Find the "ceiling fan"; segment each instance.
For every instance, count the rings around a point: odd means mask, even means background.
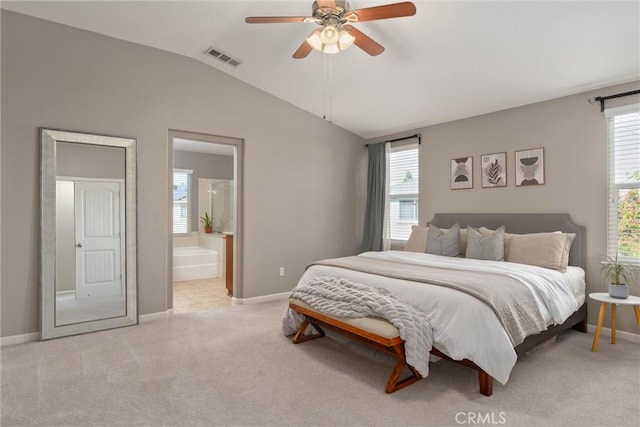
[[[344,0],[318,0],[313,3],[311,17],[295,16],[247,17],[244,21],[249,24],[264,23],[317,23],[322,28],[316,28],[295,52],[293,58],[298,59],[305,58],[314,49],[329,54],[334,54],[346,49],[354,44],[370,55],[375,56],[380,54],[384,51],[384,47],[354,27],[349,24],[354,23],[415,15],[417,7],[411,2],[404,2],[353,10],[349,10],[349,4]]]

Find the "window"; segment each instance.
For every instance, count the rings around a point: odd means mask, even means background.
[[[616,256],[623,261],[635,263],[640,262],[640,116],[639,105],[629,106],[609,109],[605,112],[608,118],[609,136],[609,201],[608,224],[608,254],[611,258]]]
[[[417,211],[417,199],[399,199],[399,221],[409,221],[414,222],[418,220]]]
[[[418,180],[419,176],[418,157],[418,143],[391,146],[389,153],[389,228],[391,241],[408,241],[412,225],[418,224]]]
[[[173,234],[186,234],[192,231],[191,225],[192,201],[192,170],[174,169],[173,180]]]

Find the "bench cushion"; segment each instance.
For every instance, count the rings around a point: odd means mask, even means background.
[[[315,309],[308,304],[300,300],[291,298],[293,299],[289,299],[289,303],[303,308],[308,310],[336,320],[343,323],[347,324],[362,330],[381,337],[391,339],[399,337],[399,330],[387,321],[383,319],[370,317],[354,318],[338,317],[327,314]]]

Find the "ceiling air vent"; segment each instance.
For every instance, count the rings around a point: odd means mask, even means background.
[[[213,48],[208,48],[205,53],[221,61],[236,67],[240,65],[240,61],[229,56]]]

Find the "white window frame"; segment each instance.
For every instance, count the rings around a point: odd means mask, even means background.
[[[616,157],[615,134],[615,117],[635,113],[640,114],[640,104],[634,104],[621,107],[607,108],[605,114],[607,118],[608,134],[608,199],[607,242],[607,255],[612,258],[618,257],[618,260],[629,264],[640,265],[640,257],[631,257],[618,254],[618,243],[619,239],[618,226],[618,195],[620,190],[640,190],[640,180],[633,182],[616,182]]]
[[[193,230],[192,227],[193,203],[193,170],[187,169],[174,168],[173,172],[174,174],[174,183],[175,181],[175,174],[178,173],[188,174],[186,209],[186,230],[184,233],[183,231],[175,232],[175,219],[176,201],[172,199],[173,231],[174,229],[173,236],[189,236]]]

